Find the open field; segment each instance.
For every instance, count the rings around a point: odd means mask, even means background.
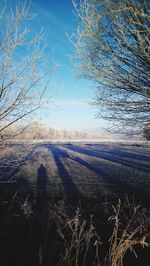
[[[98,143],[81,142],[69,143],[37,143],[29,144],[23,143],[11,143],[7,144],[1,153],[0,178],[0,183],[1,189],[4,185],[7,188],[21,189],[24,193],[42,197],[57,198],[65,198],[69,200],[73,198],[89,198],[100,199],[105,197],[112,198],[120,197],[123,195],[134,195],[137,200],[145,202],[149,202],[150,198],[150,147],[145,144],[134,145],[128,144],[108,142]]]
[[[11,266],[12,264],[16,266],[56,266],[94,266],[128,266],[132,265],[139,266],[149,266],[149,260],[150,224],[150,147],[145,143],[123,143],[103,142],[99,143],[89,142],[31,142],[9,142],[0,147],[0,230],[0,260],[2,265]],[[134,257],[134,253],[128,250],[137,252],[138,259]],[[140,208],[139,203],[142,203]]]

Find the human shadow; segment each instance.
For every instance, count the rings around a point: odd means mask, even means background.
[[[75,202],[79,202],[82,198],[82,196],[77,186],[74,182],[72,178],[66,169],[62,161],[62,158],[69,159],[70,159],[70,156],[64,151],[53,145],[54,146],[49,146],[49,148],[52,152],[54,159],[58,169],[58,174],[61,179],[61,181],[65,191],[65,197],[69,202],[74,204]]]
[[[42,200],[47,198],[47,190],[48,178],[46,169],[42,163],[38,169],[37,174],[37,198],[38,200]]]

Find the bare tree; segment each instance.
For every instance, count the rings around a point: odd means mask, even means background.
[[[44,53],[45,45],[43,32],[36,34],[31,30],[32,20],[35,16],[29,14],[29,5],[24,1],[20,4],[17,3],[15,7],[11,6],[11,2],[6,2],[1,12],[0,21],[0,134],[1,134],[19,121],[23,120],[41,107],[45,101],[44,95],[47,88],[51,72],[53,71],[53,67],[46,61]]]
[[[83,0],[79,2],[73,1],[78,21],[78,27],[76,33],[73,35],[71,40],[76,47],[77,57],[80,61],[81,70],[79,75],[95,82],[97,87],[95,103],[98,109],[98,116],[106,118],[112,121],[116,127],[117,131],[131,130],[135,133],[141,132],[144,127],[150,124],[150,36],[150,1],[146,0],[114,0],[108,0],[104,1],[94,0]]]

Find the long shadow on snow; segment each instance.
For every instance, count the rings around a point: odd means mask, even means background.
[[[108,152],[104,151],[100,152],[94,151],[80,147],[73,145],[66,145],[67,148],[73,151],[83,154],[95,157],[104,159],[108,161],[118,163],[137,170],[142,171],[149,173],[150,173],[150,166],[147,166],[140,164],[140,166],[137,165],[137,162],[131,162],[128,160],[123,158],[123,154],[122,157],[120,157],[115,156],[115,154],[110,154],[111,152],[112,151]],[[134,158],[134,157],[135,156],[131,157]]]
[[[134,151],[130,150],[125,150],[125,149],[123,150],[119,148],[120,149],[116,148],[111,148],[111,150],[109,150],[109,154],[110,153],[115,156],[117,155],[117,156],[125,158],[125,156],[128,160],[128,158],[135,159],[137,160],[150,162],[150,153],[147,153],[145,154],[144,150],[143,153],[141,151],[133,150]],[[100,153],[100,149],[102,148],[103,149],[103,153],[108,153],[108,148],[105,144],[105,146],[99,145],[99,147],[95,149],[95,147],[94,147],[94,151]],[[91,145],[91,149],[92,149],[95,145]],[[87,144],[86,146],[85,145],[86,149],[88,148]],[[107,148],[107,150],[104,149]]]
[[[109,184],[112,184],[113,186],[113,192],[115,192],[116,196],[121,193],[123,197],[126,194],[131,195],[135,195],[140,201],[142,200],[146,201],[148,200],[149,202],[149,195],[145,194],[145,199],[143,198],[143,194],[141,194],[141,188],[134,185],[136,184],[131,182],[133,181],[128,180],[128,178],[126,175],[125,178],[118,178],[118,174],[113,174],[113,176],[108,174],[104,172],[100,169],[93,165],[92,165],[76,156],[71,156],[70,159],[73,160],[78,163],[82,166],[86,167],[87,169],[91,170],[101,177],[108,185],[108,189],[109,188]]]
[[[52,152],[56,165],[57,165],[59,177],[61,178],[63,187],[64,187],[66,197],[70,202],[74,202],[74,200],[79,200],[83,197],[82,196],[79,190],[68,172],[64,166],[61,159],[64,158],[68,158],[70,159],[69,155],[64,151],[53,145],[48,145],[49,150]]]
[[[125,190],[126,186],[127,188],[131,188],[132,187],[131,183],[130,185],[127,185],[126,181],[121,180],[121,183],[119,179],[118,180],[118,175],[114,176],[113,177],[108,174],[107,174],[100,169],[93,165],[76,156],[70,156],[72,157],[68,157],[72,160],[85,167],[91,171],[92,171],[98,175],[102,178],[103,178],[104,181],[108,183],[106,184],[112,184],[117,187],[116,188],[117,190],[119,189],[123,191],[127,191]]]
[[[87,162],[76,156],[69,156],[69,154],[67,152],[55,147],[54,149],[54,153],[58,153],[60,157],[68,158],[71,160],[76,162],[82,166],[83,166],[92,171],[101,177],[108,185],[109,187],[109,184],[113,184],[115,191],[121,191],[125,193],[128,189],[128,192],[133,191],[133,187],[132,184],[128,184],[127,185],[126,180],[119,180],[117,175],[112,177],[93,165]],[[60,176],[62,175],[62,180],[63,179],[68,175],[68,171],[67,173],[65,169],[65,173],[64,171],[63,176],[62,173],[63,172],[65,168],[64,167],[62,163],[61,168],[59,165],[60,175]],[[70,186],[73,183],[67,182],[68,185],[67,190],[70,190]],[[58,164],[61,162],[57,160],[56,158],[56,154],[54,157]],[[69,176],[69,180],[70,182],[70,177]]]

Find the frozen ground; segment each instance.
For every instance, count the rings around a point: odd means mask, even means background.
[[[43,197],[61,198],[65,197],[69,199],[76,197],[100,198],[107,197],[119,197],[126,194],[134,195],[139,200],[148,202],[150,199],[150,146],[145,143],[138,145],[134,143],[130,144],[116,143],[111,142],[103,143],[86,142],[82,143],[52,143],[47,142],[43,143],[35,143],[31,145],[16,143],[9,143],[7,149],[7,153],[1,151],[0,180],[0,186],[6,185],[11,186],[16,182],[16,187],[20,188],[26,193],[30,193],[36,196]]]

